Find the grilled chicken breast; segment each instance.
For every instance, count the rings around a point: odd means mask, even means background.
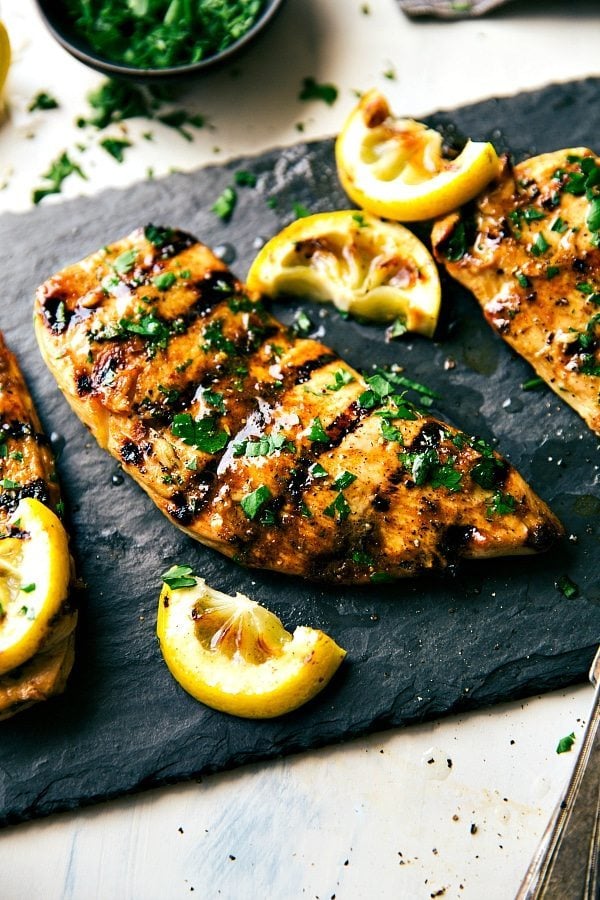
[[[436,259],[444,264],[449,273],[475,295],[489,323],[535,370],[561,398],[570,404],[596,433],[600,431],[600,160],[589,149],[577,148],[546,154],[529,159],[512,168],[507,162],[499,182],[481,195],[473,207],[449,215],[435,224],[432,235]]]
[[[460,557],[482,557],[544,550],[561,534],[561,525],[515,470],[488,445],[414,409],[389,380],[379,374],[366,380],[320,342],[300,337],[273,318],[257,297],[251,296],[211,251],[186,233],[149,226],[59,272],[38,289],[34,322],[42,354],[74,411],[171,520],[192,537],[245,565],[335,582],[359,583],[413,575],[450,565]]]
[[[49,442],[42,432],[40,422],[16,359],[0,334],[0,540],[10,537],[25,537],[11,526],[8,520],[23,497],[37,498],[55,512],[60,512],[60,493],[57,481],[53,456]],[[53,621],[41,648],[28,662],[0,676],[0,719],[8,718],[28,706],[63,691],[74,660],[74,636],[77,614],[66,599],[64,605]]]

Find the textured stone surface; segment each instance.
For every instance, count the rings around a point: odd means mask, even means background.
[[[433,411],[469,431],[494,441],[555,510],[577,542],[566,540],[548,556],[465,565],[454,575],[362,589],[326,588],[273,574],[246,571],[180,534],[130,480],[122,480],[115,462],[103,453],[70,411],[40,359],[30,323],[34,287],[55,270],[150,220],[187,229],[214,247],[225,243],[235,249],[234,271],[244,278],[257,238],[269,236],[293,218],[295,202],[315,211],[348,206],[337,184],[330,140],[271,152],[188,175],[180,175],[0,219],[3,290],[0,300],[0,325],[20,359],[48,432],[55,432],[63,449],[58,465],[68,506],[78,569],[87,586],[83,594],[76,666],[66,695],[3,723],[0,744],[0,822],[6,823],[268,757],[342,740],[359,733],[540,692],[584,679],[600,634],[599,495],[597,484],[597,441],[575,414],[548,391],[524,392],[520,386],[532,373],[487,327],[474,300],[463,290],[446,283],[441,338],[434,343],[418,338],[386,344],[381,327],[368,327],[304,305],[330,344],[358,368],[394,362],[442,395]],[[161,572],[175,561],[191,563],[216,588],[246,592],[273,608],[290,628],[300,623],[323,627],[348,650],[348,659],[325,693],[302,711],[272,722],[239,721],[204,708],[187,696],[171,678],[160,656],[153,632]],[[593,142],[600,129],[600,80],[587,80],[433,116],[431,120],[477,138],[489,137],[521,154]],[[209,209],[238,168],[257,173],[256,188],[238,188],[239,203],[229,224],[222,224]],[[567,601],[554,584],[565,573],[579,586],[578,596]],[[281,306],[281,316],[289,322],[299,304]]]

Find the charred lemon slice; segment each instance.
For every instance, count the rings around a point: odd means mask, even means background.
[[[454,160],[442,157],[442,135],[415,120],[396,118],[392,115],[386,98],[376,90],[369,90],[361,99],[346,121],[336,141],[335,152],[338,176],[348,196],[361,207],[377,215],[399,221],[416,221],[434,218],[456,209],[473,198],[499,173],[500,162],[492,143],[468,141],[463,150]]]
[[[191,568],[179,566],[164,575],[165,583],[159,601],[157,632],[163,657],[173,676],[189,694],[206,705],[226,713],[247,718],[270,718],[287,713],[303,705],[325,687],[347,654],[322,631],[306,627],[297,627],[292,635],[286,631],[279,619],[263,606],[241,594],[230,596],[208,587],[203,579],[190,576]],[[184,570],[189,574],[182,580],[188,584],[180,587],[181,579],[169,578],[170,573]]]
[[[441,292],[437,268],[428,250],[413,233],[398,223],[386,222],[361,210],[345,210],[316,214],[298,219],[265,244],[251,265],[247,279],[248,287],[272,298],[284,295],[302,296],[312,300],[333,302],[338,309],[364,319],[379,322],[388,322],[401,317],[407,329],[431,336],[435,329],[439,313]]]
[[[67,536],[63,526],[55,514],[37,499],[27,498],[21,500],[10,520],[15,535],[0,539],[0,675],[10,671],[33,657],[44,641],[54,619],[67,597],[70,578],[70,559]]]

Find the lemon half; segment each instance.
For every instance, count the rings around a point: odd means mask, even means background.
[[[210,707],[237,716],[249,718],[270,718],[287,713],[306,703],[326,686],[347,653],[322,631],[300,626],[291,635],[274,614],[256,602],[241,594],[230,596],[208,587],[203,579],[197,577],[195,586],[174,589],[166,583],[160,595],[157,625],[157,632],[163,657],[173,676],[190,695]]]
[[[288,294],[319,301],[332,301],[337,308],[358,317],[378,322],[389,322],[401,316],[408,330],[431,336],[435,329],[439,313],[441,294],[438,271],[429,251],[415,235],[399,223],[386,222],[362,210],[345,210],[315,214],[298,219],[265,244],[251,265],[247,278],[248,287],[272,298]]]
[[[41,647],[52,625],[52,621],[58,614],[67,598],[70,579],[70,559],[67,536],[64,527],[56,515],[38,499],[26,498],[20,501],[9,522],[20,536],[10,536],[0,540],[0,676],[12,670],[34,656]]]
[[[457,159],[449,160],[442,157],[442,135],[419,122],[394,117],[384,96],[374,89],[365,93],[346,121],[336,141],[335,152],[338,176],[348,196],[361,207],[377,215],[399,221],[413,221],[426,220],[446,214],[472,199],[499,174],[500,162],[492,143],[468,141]]]

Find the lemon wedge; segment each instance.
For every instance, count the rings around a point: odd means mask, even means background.
[[[37,499],[24,498],[19,503],[9,522],[18,535],[0,539],[0,676],[12,670],[34,656],[42,645],[56,616],[67,598],[70,579],[70,559],[67,536],[63,525],[54,513]]]
[[[434,261],[424,244],[408,229],[396,222],[386,222],[362,210],[342,210],[311,215],[296,220],[265,244],[252,263],[247,276],[247,284],[250,289],[272,298],[284,295],[300,296],[317,301],[332,301],[338,309],[360,318],[377,322],[388,322],[401,318],[408,330],[431,336],[435,329],[439,313],[441,294],[438,272]]]
[[[500,172],[500,162],[492,143],[468,141],[461,153],[453,161],[442,157],[442,135],[415,120],[394,118],[384,95],[374,89],[365,93],[346,121],[336,141],[335,153],[338,176],[347,195],[361,207],[379,216],[405,222],[427,220],[446,214],[471,200]]]
[[[288,713],[306,703],[326,686],[347,653],[322,631],[300,626],[291,635],[272,612],[242,594],[231,596],[210,588],[203,579],[188,575],[183,580],[169,579],[170,573],[184,570],[191,574],[190,567],[176,566],[162,577],[167,580],[160,595],[157,628],[161,651],[171,674],[189,694],[209,707],[237,716],[249,718],[269,718]]]
[[[4,112],[4,106],[3,91],[11,60],[11,49],[8,34],[4,24],[0,21],[0,120]]]

